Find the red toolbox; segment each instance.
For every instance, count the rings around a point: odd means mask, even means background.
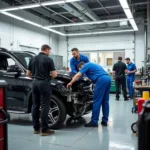
[[[144,105],[145,101],[143,98],[139,98],[138,101],[138,114],[140,114],[143,108],[143,103]]]
[[[0,79],[0,150],[8,150],[7,137],[8,137],[7,134],[7,122],[8,122],[6,102],[6,91],[7,83],[5,81],[1,81]]]

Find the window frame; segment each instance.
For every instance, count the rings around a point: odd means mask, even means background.
[[[21,73],[25,73],[23,67],[20,62],[15,59],[11,54],[4,52],[0,52],[0,56],[2,53],[2,55],[9,56],[9,58],[11,58],[15,61],[13,62],[17,62],[16,63],[21,70]],[[6,71],[7,73],[7,70]]]
[[[84,55],[84,53],[88,54],[87,53],[89,54],[89,59],[91,62],[91,53],[96,53],[97,55],[97,62],[95,62],[105,68],[112,68],[114,63],[115,63],[114,57],[114,53],[117,52],[124,53],[125,56],[125,50],[123,49],[119,49],[121,50],[99,50],[93,51],[95,50],[91,51],[92,50],[88,51],[81,51],[80,53]],[[112,66],[108,66],[107,63],[106,53],[110,53],[109,52],[113,53],[112,60]],[[104,61],[103,64],[105,65],[101,65],[99,62],[99,53],[104,53]]]

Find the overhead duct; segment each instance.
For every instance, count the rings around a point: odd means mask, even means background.
[[[79,12],[74,8],[67,4],[60,4],[60,6],[69,12],[71,13],[69,14],[71,14],[76,17],[77,17],[85,22],[88,21],[90,21],[90,19],[84,14],[80,12]]]
[[[86,15],[91,19],[94,21],[100,20],[98,16],[85,4],[82,2],[75,2],[71,4],[74,6]]]

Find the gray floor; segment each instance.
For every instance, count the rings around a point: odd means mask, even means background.
[[[57,130],[55,135],[46,137],[42,137],[39,135],[34,135],[33,133],[31,121],[29,121],[30,116],[18,115],[10,115],[15,120],[11,122],[8,126],[9,140],[8,138],[9,146],[9,150],[137,150],[137,138],[132,132],[130,128],[132,123],[137,120],[137,114],[132,114],[131,112],[132,104],[131,100],[126,102],[122,100],[120,101],[115,101],[115,96],[111,94],[110,99],[110,112],[109,127],[102,127],[99,124],[99,128],[84,128],[83,125],[86,121],[90,121],[90,116],[92,115],[87,115],[83,118],[77,121],[69,119],[67,119],[66,124],[61,130]],[[24,121],[19,119],[24,118]]]

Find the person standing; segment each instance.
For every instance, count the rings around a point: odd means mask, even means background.
[[[41,129],[41,136],[47,136],[50,134],[56,133],[53,131],[48,129],[48,114],[50,106],[51,96],[51,86],[50,82],[51,78],[55,78],[57,75],[57,71],[56,73],[54,63],[53,61],[49,56],[51,48],[49,45],[43,45],[41,48],[41,52],[36,56],[31,59],[29,63],[28,69],[26,75],[31,78],[33,78],[32,89],[32,95],[33,103],[32,112],[33,126],[34,130],[34,134],[36,134],[40,133],[40,127]],[[39,111],[41,105],[41,128],[40,125],[39,119],[40,109]]]
[[[81,54],[80,54],[78,49],[76,48],[74,48],[70,51],[72,51],[72,56],[73,56],[70,60],[70,62],[71,72],[75,74],[79,71],[78,68],[79,63],[82,62],[86,63],[90,61],[89,60],[88,57]]]
[[[115,79],[116,87],[116,100],[120,101],[119,100],[120,96],[119,97],[120,90],[121,85],[122,87],[122,89],[125,102],[127,99],[128,101],[127,95],[126,84],[126,80],[125,73],[127,72],[127,68],[125,63],[122,62],[122,57],[118,57],[118,61],[115,65],[114,63],[113,70],[113,74]]]
[[[90,122],[86,124],[85,123],[85,127],[98,127],[98,125],[100,110],[100,109],[102,105],[102,109],[103,115],[101,124],[104,126],[108,126],[107,125],[109,114],[109,97],[111,82],[111,80],[109,76],[105,70],[99,65],[91,62],[86,63],[82,62],[78,65],[78,69],[81,70],[75,75],[71,81],[67,86],[67,88],[70,88],[74,82],[78,80],[81,76],[85,74],[89,79],[91,79],[95,85],[94,88],[94,97],[93,104],[92,115],[91,122]]]
[[[135,72],[137,71],[136,66],[135,64],[130,61],[130,58],[126,58],[125,61],[126,59],[127,68],[128,72],[126,73],[128,74],[127,77],[127,82],[129,94],[129,98],[132,99],[133,99],[133,83],[135,79]]]

